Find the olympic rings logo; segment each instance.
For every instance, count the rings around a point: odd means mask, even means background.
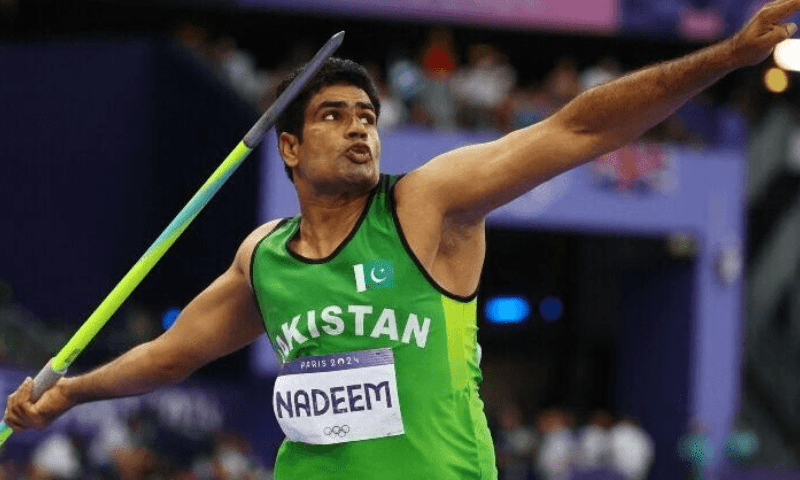
[[[347,435],[350,431],[350,427],[348,425],[339,426],[327,427],[324,428],[323,433],[328,436],[333,436],[335,435],[341,438]]]

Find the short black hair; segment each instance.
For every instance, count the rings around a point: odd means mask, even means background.
[[[277,137],[283,132],[295,135],[301,142],[305,111],[313,95],[325,87],[340,84],[351,85],[361,89],[366,93],[375,109],[376,119],[380,114],[380,101],[377,87],[372,77],[363,66],[353,61],[336,57],[331,57],[325,61],[320,69],[303,90],[288,106],[276,120],[275,124]],[[278,85],[276,92],[278,97],[302,71],[302,67],[295,70]],[[293,181],[292,170],[284,164],[288,177]]]

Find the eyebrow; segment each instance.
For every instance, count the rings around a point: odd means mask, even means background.
[[[315,109],[318,111],[328,108],[334,108],[339,109],[346,108],[348,104],[346,101],[324,101]],[[370,110],[375,112],[375,106],[370,102],[356,102],[355,104],[357,108],[362,109]]]

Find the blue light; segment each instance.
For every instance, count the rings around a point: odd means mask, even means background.
[[[179,308],[172,308],[165,311],[162,315],[162,326],[164,330],[168,330],[173,324],[179,315],[181,311]]]
[[[485,314],[488,320],[493,323],[510,324],[523,322],[529,316],[531,309],[528,301],[521,297],[494,297],[487,301],[485,307]]]
[[[553,296],[547,296],[539,303],[539,312],[543,320],[548,323],[553,323],[559,320],[563,314],[563,302],[559,297]]]

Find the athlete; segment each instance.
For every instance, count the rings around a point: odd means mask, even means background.
[[[243,241],[230,268],[185,307],[175,324],[157,339],[138,346],[91,373],[62,379],[35,403],[30,402],[31,379],[9,397],[4,420],[15,430],[44,427],[74,405],[96,400],[139,394],[179,381],[212,360],[246,346],[266,331],[283,366],[272,396],[273,411],[287,438],[276,455],[276,479],[493,479],[497,477],[492,443],[478,393],[480,352],[476,338],[476,292],[485,254],[485,215],[557,174],[630,142],[661,121],[691,97],[736,68],[758,64],[770,54],[777,43],[793,35],[797,27],[782,21],[800,9],[800,0],[777,0],[766,5],[734,37],[683,58],[647,68],[587,91],[546,120],[493,141],[447,152],[404,176],[390,177],[379,174],[381,146],[377,130],[380,106],[374,85],[360,65],[333,58],[278,121],[279,149],[299,197],[300,211],[297,217],[272,221],[256,229]]]

